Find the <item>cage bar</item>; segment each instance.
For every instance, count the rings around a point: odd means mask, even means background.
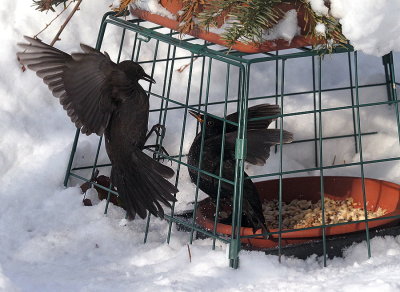
[[[170,161],[176,174],[174,183],[179,189],[182,185],[181,180],[187,167],[197,171],[197,180],[193,185],[193,191],[183,195],[193,197],[193,211],[187,216],[182,216],[175,203],[165,218],[168,222],[167,244],[173,239],[172,229],[174,224],[188,232],[188,242],[192,243],[198,237],[204,236],[212,238],[212,250],[218,241],[229,245],[229,267],[239,268],[239,254],[243,246],[241,240],[271,236],[277,239],[276,253],[280,256],[284,254],[283,236],[295,231],[321,229],[321,242],[324,267],[329,256],[327,243],[332,239],[326,233],[327,228],[355,223],[365,223],[365,239],[367,243],[367,257],[371,256],[369,223],[385,219],[399,219],[400,215],[368,218],[367,209],[368,200],[365,187],[366,167],[399,161],[400,156],[391,154],[387,157],[365,158],[361,142],[381,132],[363,128],[362,111],[387,106],[395,118],[400,145],[400,120],[393,57],[391,53],[383,57],[382,61],[386,82],[360,84],[357,52],[350,46],[338,47],[333,50],[332,56],[344,55],[348,63],[348,86],[324,87],[323,82],[323,60],[315,48],[302,48],[259,54],[248,54],[227,49],[189,36],[179,37],[179,33],[141,19],[125,20],[107,12],[103,17],[95,47],[100,50],[107,41],[105,36],[111,26],[121,34],[115,61],[119,62],[127,57],[145,67],[152,77],[160,76],[160,88],[149,84],[146,90],[152,105],[150,112],[158,123],[169,129],[171,112],[180,113],[182,118],[176,148],[169,155],[157,150],[149,150],[154,159]],[[281,143],[273,148],[279,162],[278,169],[251,175],[245,178],[246,132],[248,121],[273,118],[267,117],[248,119],[247,110],[250,104],[261,102],[280,104],[281,112],[273,126],[280,130],[280,138],[282,143],[284,125],[289,119],[311,116],[309,127],[312,136],[296,138],[292,144],[285,145]],[[283,229],[282,205],[284,201],[284,177],[318,173],[320,182],[322,225],[288,230]],[[245,235],[241,234],[242,216],[243,186],[245,179],[256,180],[278,178],[279,185],[278,200],[279,204],[278,231],[261,234]],[[328,171],[358,168],[362,184],[363,204],[365,219],[357,221],[326,224],[324,178]],[[221,146],[220,166],[215,174],[202,169],[205,123],[192,125],[187,116],[189,110],[195,110],[203,114],[206,122],[209,116],[223,121],[223,132]],[[80,130],[76,130],[64,182],[65,187],[72,178],[92,184],[107,191],[106,214],[111,195],[118,195],[110,185],[105,187],[90,180],[97,169],[107,170],[111,163],[99,160],[102,149],[102,136],[98,140],[92,164],[80,164],[75,155],[79,148]],[[198,208],[202,193],[199,187],[200,175],[207,175],[218,180],[218,191],[214,209],[213,227],[209,230],[197,224]],[[290,83],[288,75],[290,62],[303,59],[311,61],[311,89],[289,91]],[[231,236],[219,233],[216,228],[220,222],[222,182],[234,186],[232,213]],[[225,134],[228,126],[236,127],[238,133],[235,152],[235,176],[233,181],[223,177],[222,165],[225,149]],[[326,164],[326,142],[335,141],[351,141],[353,154],[358,154],[358,161]],[[290,147],[299,147],[306,144],[311,150],[312,165],[296,169],[285,169],[284,155]],[[253,93],[250,80],[257,70],[256,66],[271,67],[274,92]],[[350,133],[326,133],[324,115],[339,114],[350,110]],[[191,131],[198,133],[201,129],[203,134],[198,165],[189,165],[186,161],[186,153]],[[365,100],[360,98],[363,88],[386,88],[387,100]],[[289,99],[310,95],[310,109],[287,111]],[[323,95],[344,92],[349,93],[348,104],[330,106]],[[155,145],[164,146],[168,144],[165,137],[155,137]],[[144,237],[146,243],[152,218],[148,214]],[[238,112],[238,122],[228,120],[227,115],[234,110]],[[215,76],[214,68],[225,68],[226,76]],[[177,73],[176,68],[183,62],[188,62],[183,74]],[[175,94],[177,78],[182,89],[180,94]]]

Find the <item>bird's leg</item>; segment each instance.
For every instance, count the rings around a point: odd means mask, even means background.
[[[142,148],[144,149],[147,149],[154,148],[153,157],[155,160],[156,158],[157,152],[161,152],[161,154],[165,154],[163,155],[169,156],[169,154],[163,146],[158,144],[154,144],[150,145],[146,145]],[[164,158],[161,159],[164,160]]]
[[[165,135],[166,130],[165,126],[164,126],[160,124],[155,124],[157,125],[153,125],[153,126],[146,136],[145,139],[145,144],[153,132],[155,132],[156,133],[158,137],[162,137],[162,139]]]
[[[148,133],[145,138],[145,144],[153,132],[155,132],[157,136],[163,138],[165,135],[166,129],[164,125],[159,124],[155,124]],[[156,159],[157,157],[157,153],[155,152],[160,152],[165,155],[168,156],[170,155],[162,145],[155,144],[157,145],[152,144],[154,145],[147,145],[142,149],[147,149],[154,148],[153,158]],[[164,160],[164,158],[161,159]]]

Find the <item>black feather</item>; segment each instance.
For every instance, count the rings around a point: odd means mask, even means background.
[[[236,165],[235,151],[238,134],[236,126],[226,124],[224,137],[223,135],[224,123],[220,120],[208,115],[207,122],[203,128],[205,132],[204,138],[201,169],[208,172],[219,176],[222,169],[222,177],[234,182]],[[247,113],[249,120],[246,133],[247,149],[245,158],[247,162],[258,165],[264,165],[270,154],[270,147],[281,142],[288,143],[293,140],[293,135],[289,132],[282,130],[282,139],[280,129],[266,129],[274,121],[281,111],[278,105],[261,104],[249,108]],[[251,226],[255,230],[260,228],[267,232],[267,227],[265,221],[258,192],[253,183],[250,179],[246,179],[248,176],[244,173],[245,178],[243,185],[243,210]],[[206,174],[199,173],[192,168],[188,168],[190,177],[195,184],[199,175],[200,177],[199,188],[208,195],[215,200],[218,193],[223,198],[232,204],[232,199],[234,192],[232,184],[226,183]],[[188,164],[197,167],[199,163],[203,132],[199,132],[193,142],[188,153]],[[227,116],[227,119],[236,122],[238,121],[238,113],[234,113]],[[221,151],[221,144],[224,139],[224,147]],[[221,156],[223,165],[221,165]]]
[[[86,45],[80,44],[84,53],[74,53],[69,55],[34,38],[25,37],[29,44],[18,44],[26,51],[17,53],[22,63],[26,65],[36,73],[56,96],[72,121],[86,136],[95,133],[99,135],[105,135],[106,150],[112,163],[111,182],[116,188],[129,215],[134,218],[136,214],[143,218],[147,217],[147,211],[154,215],[162,218],[165,214],[161,203],[171,208],[171,203],[176,201],[175,195],[179,190],[164,178],[170,178],[175,174],[172,169],[154,160],[142,152],[145,142],[149,111],[149,102],[148,97],[137,81],[145,76],[142,66],[132,61],[126,61],[116,64],[111,61],[108,55]]]

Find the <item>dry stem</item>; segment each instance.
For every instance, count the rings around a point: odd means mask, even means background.
[[[82,0],[78,0],[78,1],[74,8],[68,16],[67,18],[60,28],[60,29],[50,44],[52,46],[53,46],[55,42],[59,40],[59,37],[66,26],[72,17],[79,8],[80,4],[81,4]]]
[[[65,12],[72,3],[72,2],[73,1],[69,2],[67,6],[65,6],[63,10],[58,14],[57,14],[55,18],[54,18],[47,24],[46,25],[44,28],[35,35],[34,34],[34,38],[38,38],[36,37],[40,34],[50,26],[63,12]]]
[[[188,243],[187,245],[189,257],[190,264],[191,262],[192,256],[191,255],[191,251]]]
[[[190,66],[191,62],[190,62],[186,64],[177,69],[177,72],[182,73],[186,68]],[[198,58],[199,57],[195,57],[192,62],[196,61]]]

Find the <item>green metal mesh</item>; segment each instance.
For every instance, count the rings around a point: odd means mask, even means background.
[[[281,105],[281,112],[275,124],[276,128],[283,130],[288,120],[305,116],[311,123],[303,126],[311,129],[311,137],[300,136],[290,145],[280,144],[274,148],[279,160],[279,165],[275,171],[248,176],[253,180],[278,178],[279,182],[279,191],[277,197],[281,211],[283,199],[282,194],[284,177],[312,174],[320,176],[321,199],[324,203],[324,175],[336,169],[357,168],[362,179],[363,202],[365,210],[367,202],[364,180],[366,167],[398,160],[400,156],[393,156],[374,159],[366,159],[363,154],[363,140],[379,131],[364,131],[361,111],[381,106],[390,107],[390,113],[396,116],[398,135],[400,125],[393,59],[391,53],[383,58],[386,82],[360,84],[358,55],[352,47],[338,48],[327,59],[339,56],[347,59],[348,68],[344,68],[344,80],[348,80],[348,86],[329,88],[323,88],[323,78],[329,74],[324,61],[315,50],[308,48],[301,48],[284,52],[249,54],[233,51],[227,54],[227,49],[189,36],[180,39],[178,33],[142,20],[126,21],[109,13],[103,17],[96,48],[107,51],[106,45],[113,49],[118,43],[118,55],[113,57],[116,62],[129,58],[141,64],[152,78],[157,75],[158,88],[154,91],[151,83],[146,89],[151,99],[151,110],[150,121],[167,126],[167,136],[171,131],[169,113],[180,114],[180,126],[172,129],[176,141],[174,149],[168,149],[170,156],[155,151],[148,153],[158,159],[165,159],[170,161],[176,172],[175,185],[180,189],[188,189],[179,182],[181,177],[187,174],[187,166],[218,179],[220,188],[221,182],[232,184],[234,188],[232,227],[232,237],[216,233],[217,215],[215,218],[213,230],[206,230],[195,223],[196,211],[201,195],[198,188],[199,174],[196,183],[192,188],[193,213],[189,219],[177,216],[175,203],[165,218],[170,222],[166,241],[170,243],[174,222],[183,226],[189,231],[189,243],[199,234],[213,238],[213,249],[217,240],[229,244],[230,267],[237,268],[239,263],[240,239],[258,236],[240,236],[243,191],[246,130],[248,121],[247,110],[249,103],[262,102],[275,103]],[[219,176],[202,170],[202,155],[199,165],[193,166],[186,163],[187,144],[194,138],[193,121],[189,121],[188,109],[197,110],[204,114],[222,120],[224,124],[224,134],[227,123],[238,127],[238,143],[236,159],[236,174],[233,182],[222,177],[222,168],[219,169]],[[101,160],[104,151],[101,136],[97,142],[97,148],[91,163],[73,167],[76,163],[75,155],[80,135],[77,129],[64,183],[66,186],[70,178],[89,182],[96,169],[109,169],[110,164]],[[333,141],[342,141],[352,145],[349,149],[355,154],[359,155],[358,161],[333,164],[326,164],[326,144]],[[296,60],[309,60],[310,88],[294,91],[288,91],[290,66],[296,66]],[[312,162],[309,166],[296,169],[286,169],[284,159],[285,147],[298,147],[307,144]],[[324,133],[324,120],[344,112],[349,114],[348,132],[339,134]],[[324,218],[324,204],[322,204],[323,224],[319,226],[292,230],[282,230],[282,211],[279,215],[278,248],[280,256],[282,233],[322,227],[324,266],[327,260],[326,227],[347,224],[343,223],[326,225]],[[362,99],[362,89],[386,86],[388,99],[369,101]],[[258,69],[267,67],[268,78],[275,81],[275,86],[261,93],[252,82],[260,81]],[[287,105],[300,96],[311,96],[309,109],[300,111],[286,111]],[[348,102],[340,105],[327,105],[323,94],[347,92]],[[359,222],[366,222],[365,236],[368,248],[368,256],[371,257],[369,221],[378,219],[368,219],[366,211],[364,220]],[[237,123],[227,120],[227,114],[238,110],[239,118]],[[157,136],[153,143],[160,145],[171,142]],[[118,194],[109,188],[92,183],[108,191],[108,197]],[[144,240],[145,243],[152,219],[149,214]],[[215,214],[219,213],[220,203],[218,191]],[[225,138],[221,142],[221,149],[224,150]],[[196,124],[196,134],[202,125]],[[181,90],[176,93],[177,86]]]

